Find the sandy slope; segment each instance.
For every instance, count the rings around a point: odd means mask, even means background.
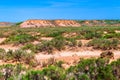
[[[66,62],[71,62],[72,61],[79,60],[81,58],[90,58],[95,57],[95,58],[99,57],[102,51],[98,50],[90,51],[92,50],[88,50],[84,51],[80,51],[76,52],[72,51],[62,51],[55,54],[44,54],[40,53],[35,56],[38,61],[45,60],[52,58],[55,58],[57,60],[62,60]],[[114,55],[114,59],[116,59],[120,58],[120,51],[113,51]]]

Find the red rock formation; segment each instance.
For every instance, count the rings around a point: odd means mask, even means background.
[[[81,26],[79,23],[73,20],[55,20],[54,22],[56,26],[66,27],[66,26],[70,27],[69,26],[73,27],[77,27]]]
[[[77,22],[72,20],[53,20],[55,21],[49,20],[28,20],[24,22],[19,26],[22,28],[35,27],[53,27],[57,26],[60,27],[58,26],[65,27],[70,27],[68,26],[74,27],[78,27],[81,25]]]
[[[54,23],[53,25],[49,20],[28,20],[24,22],[19,26],[23,28],[34,27],[54,27]]]

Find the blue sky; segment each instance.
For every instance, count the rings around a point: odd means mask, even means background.
[[[4,21],[15,22],[23,21],[29,19],[82,19],[80,20],[89,19],[120,19],[120,0],[1,0],[0,3],[0,21]]]

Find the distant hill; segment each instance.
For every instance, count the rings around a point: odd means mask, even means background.
[[[34,19],[30,20],[27,20],[23,22],[14,23],[6,22],[0,22],[0,27],[11,26],[20,26],[21,28],[36,27],[73,27],[88,26],[120,26],[120,20],[43,20]]]
[[[0,22],[0,27],[5,27],[14,25],[14,23],[6,22]]]
[[[28,20],[26,21],[21,24],[20,23],[20,27],[24,28],[31,27],[57,27],[55,26],[62,27],[77,27],[81,26],[77,21],[73,20]]]

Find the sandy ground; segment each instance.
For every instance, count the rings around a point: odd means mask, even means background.
[[[70,51],[63,51],[53,54],[44,54],[40,53],[35,56],[35,57],[38,61],[45,60],[52,58],[53,58],[60,61],[71,62],[78,60],[81,58],[85,58],[83,59],[90,58],[94,58],[92,57],[97,58],[100,56],[100,55],[102,51],[98,50],[90,51],[92,50],[89,50],[85,51],[80,51],[76,52]],[[113,51],[114,55],[114,59],[116,59],[120,58],[120,51]]]
[[[8,45],[0,45],[0,48],[7,50],[5,51],[12,50],[16,50],[20,48],[18,46]]]
[[[19,49],[20,46],[14,46],[10,44],[8,45],[0,45],[0,48],[2,48],[6,50],[7,52],[9,49],[14,50]],[[7,38],[0,38],[0,43],[1,43]]]

